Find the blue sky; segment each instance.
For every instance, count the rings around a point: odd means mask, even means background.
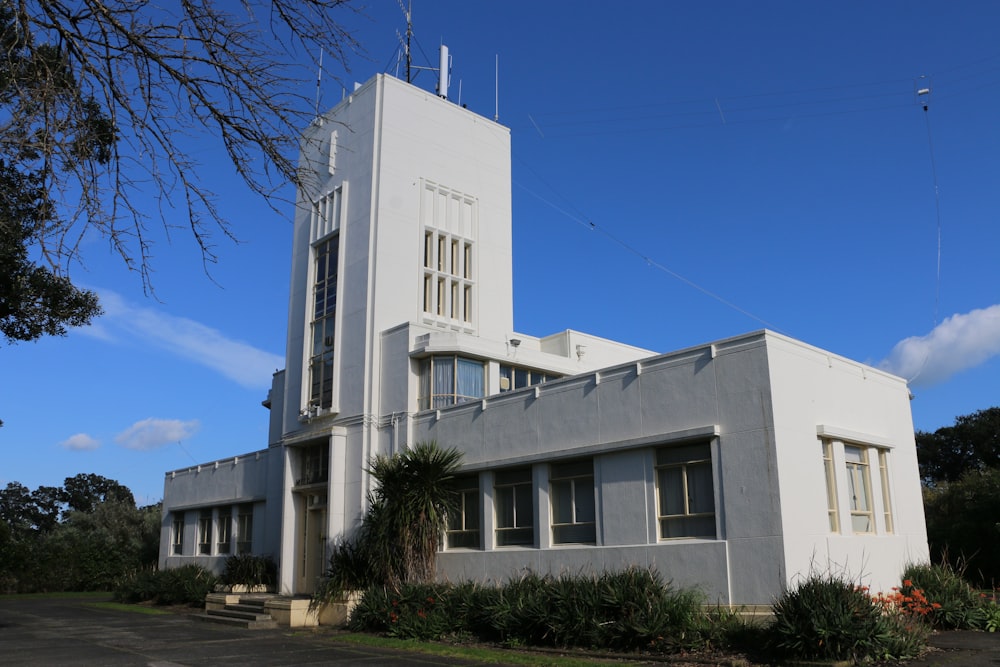
[[[434,66],[442,39],[453,54],[451,99],[512,128],[515,301],[515,327],[524,334],[543,335],[571,328],[664,352],[768,327],[844,356],[883,367],[911,380],[914,427],[933,431],[959,416],[1000,404],[1000,48],[996,39],[1000,4],[993,2],[579,2],[414,0],[415,64]],[[68,476],[90,471],[126,483],[142,503],[160,500],[166,471],[266,447],[268,414],[262,406],[273,371],[284,365],[292,207],[277,214],[243,187],[210,143],[204,141],[202,183],[214,190],[241,243],[215,238],[219,262],[205,274],[194,241],[177,229],[159,238],[153,252],[155,299],[144,296],[140,279],[125,269],[101,239],[91,239],[73,279],[100,292],[107,314],[93,325],[60,338],[0,348],[3,465],[0,484],[59,485]],[[368,53],[352,57],[350,74],[332,67],[323,77],[322,105],[333,106],[347,87],[380,71],[396,72],[397,36],[406,26],[397,0],[376,0],[365,9],[367,18],[344,15]],[[414,83],[433,90],[433,72],[421,71]]]

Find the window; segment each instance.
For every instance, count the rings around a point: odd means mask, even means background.
[[[211,509],[204,509],[200,512],[198,528],[198,553],[202,555],[210,555],[212,550],[212,527],[213,513]]]
[[[482,398],[485,394],[485,366],[482,361],[449,355],[438,355],[422,361],[419,405],[421,409],[434,409]]]
[[[829,524],[831,532],[840,533],[838,502],[835,469],[833,458],[833,446],[831,441],[823,441],[823,455],[826,484]]]
[[[456,488],[458,495],[458,502],[454,512],[449,514],[446,532],[446,544],[448,548],[463,548],[478,549],[480,545],[480,495],[478,474],[460,477],[456,479]]]
[[[659,530],[661,539],[668,539],[692,537],[716,537],[713,477],[711,460],[710,445],[705,443],[659,449],[656,453],[656,463]]]
[[[592,459],[570,463],[552,464],[550,472],[550,494],[552,514],[553,543],[596,543],[596,524],[595,520],[596,508]]]
[[[237,554],[250,553],[252,548],[253,514],[253,506],[248,504],[239,506],[237,517],[237,526],[236,544]]]
[[[295,482],[296,486],[324,483],[328,480],[329,458],[329,450],[327,444],[321,444],[301,448],[299,456],[299,464],[300,473]]]
[[[312,326],[312,346],[310,358],[310,388],[309,405],[321,408],[331,408],[333,392],[333,369],[338,271],[338,249],[339,235],[336,234],[314,247],[315,261],[314,304]]]
[[[878,458],[879,462],[884,521],[886,533],[893,533],[894,530],[888,471],[888,452],[884,449],[878,449]]]
[[[183,551],[184,512],[176,513],[173,518],[171,534],[172,554],[177,555],[181,555]]]
[[[500,391],[504,392],[536,385],[561,377],[551,373],[503,364],[500,364]]]
[[[420,306],[427,319],[470,327],[473,323],[474,279],[474,244],[476,221],[476,203],[474,199],[439,186],[426,183],[421,208],[421,220],[424,230],[423,253],[423,292]]]
[[[529,545],[534,544],[533,523],[534,508],[532,494],[531,468],[496,472],[494,482],[494,498],[496,517],[496,546]]]
[[[227,508],[219,509],[218,526],[218,534],[217,553],[222,554],[229,554],[230,550],[232,522],[232,516],[231,509]]]
[[[854,533],[874,533],[874,524],[871,503],[871,484],[867,449],[856,446],[845,445],[844,450],[846,463],[852,527]]]

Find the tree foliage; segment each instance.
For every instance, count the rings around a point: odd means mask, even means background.
[[[85,323],[100,312],[94,294],[75,288],[66,277],[71,265],[82,260],[83,242],[99,237],[150,287],[152,249],[158,227],[169,236],[174,228],[187,228],[200,249],[205,263],[216,261],[213,234],[234,238],[237,234],[217,210],[212,190],[200,180],[197,154],[204,151],[206,139],[216,141],[251,190],[268,198],[280,186],[295,179],[299,132],[314,114],[312,99],[316,57],[343,63],[356,44],[339,20],[348,0],[204,0],[162,4],[111,0],[25,0],[0,3],[0,190],[7,206],[0,231],[0,329],[9,341],[33,339]]]
[[[159,505],[137,508],[130,490],[117,482],[95,474],[81,474],[66,479],[63,487],[40,486],[34,492],[18,482],[11,482],[0,491],[0,592],[109,590],[119,578],[134,570],[155,564],[158,558],[161,511]]]
[[[925,489],[924,500],[928,538],[933,562],[948,563],[955,570],[963,571],[968,579],[980,585],[995,586],[1000,580],[1000,466],[981,471],[972,469],[957,481],[940,484],[934,488]]]
[[[352,538],[335,545],[330,569],[320,583],[314,599],[324,601],[336,599],[346,591],[366,588],[372,585],[384,586],[397,590],[404,584],[423,583],[433,580],[440,537],[446,526],[447,514],[455,508],[458,498],[455,482],[462,455],[453,448],[443,449],[433,442],[419,444],[392,456],[377,455],[370,462],[369,472],[378,484],[368,498],[369,510]]]
[[[920,474],[926,485],[932,486],[941,482],[954,482],[970,471],[983,471],[987,469],[1000,467],[1000,407],[993,407],[967,415],[957,417],[954,425],[941,428],[932,433],[919,431],[915,434]]]

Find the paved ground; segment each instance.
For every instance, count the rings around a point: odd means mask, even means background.
[[[0,665],[41,667],[81,665],[163,667],[230,665],[241,667],[265,667],[290,665],[393,666],[466,665],[480,664],[467,661],[363,647],[347,643],[337,643],[331,632],[304,630],[249,630],[197,621],[186,615],[147,615],[129,612],[102,610],[86,604],[95,600],[65,599],[2,599],[0,603]]]
[[[423,667],[437,665],[482,665],[470,661],[365,647],[337,642],[335,633],[325,630],[248,630],[201,622],[183,614],[147,615],[131,612],[103,610],[90,605],[96,599],[52,599],[0,598],[0,666],[13,665],[20,667],[95,665],[118,667],[171,667],[217,665],[260,667],[303,665],[373,666],[380,665]],[[933,650],[920,660],[908,663],[907,667],[1000,667],[1000,633],[964,632],[945,632],[932,637]]]

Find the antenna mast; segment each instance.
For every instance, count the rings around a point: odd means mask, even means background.
[[[412,83],[411,68],[411,40],[413,32],[412,23],[412,0],[410,0],[408,7],[404,7],[402,0],[398,0],[400,8],[403,12],[407,22],[406,41],[404,46],[406,65],[406,83]]]

